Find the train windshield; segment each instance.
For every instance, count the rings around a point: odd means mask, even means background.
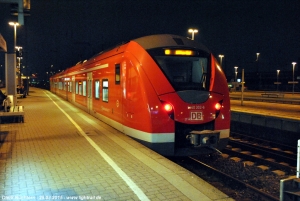
[[[209,56],[204,57],[188,56],[153,56],[156,61],[176,91],[191,90],[208,90],[208,84],[209,80],[207,72],[208,72],[208,66]]]

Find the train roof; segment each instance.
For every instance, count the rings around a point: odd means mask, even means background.
[[[207,47],[202,44],[190,39],[186,37],[176,35],[168,34],[159,34],[155,35],[151,35],[142,37],[125,42],[124,42],[102,51],[94,55],[86,61],[91,61],[92,59],[109,51],[115,48],[119,47],[128,43],[131,41],[133,41],[137,43],[147,50],[157,48],[168,47],[172,47],[191,48],[200,49],[208,53],[212,53],[211,52]],[[74,67],[84,63],[85,62],[78,62]],[[63,73],[58,73],[60,74],[56,74],[56,76],[61,74]],[[70,69],[65,69],[68,70]]]
[[[136,42],[140,45],[146,50],[155,48],[164,47],[179,47],[177,46],[189,48],[194,47],[192,48],[200,49],[207,52],[207,53],[211,53],[211,51],[205,46],[193,40],[189,39],[186,37],[176,35],[168,34],[159,34],[155,35],[152,35],[146,36],[131,40]],[[90,58],[90,59],[100,55],[113,49],[117,47],[119,47],[130,42],[131,41],[126,41],[128,42],[123,42],[115,46],[109,48],[98,53]]]
[[[211,53],[211,51],[205,46],[195,41],[182,36],[167,34],[162,34],[158,35],[152,35],[139,38],[132,40],[134,41],[141,45],[144,49],[151,49],[161,47],[172,47],[172,46],[176,47],[181,46],[179,47],[184,47],[191,48],[191,47],[195,48],[200,49],[209,53]]]

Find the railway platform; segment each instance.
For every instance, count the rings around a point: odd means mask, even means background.
[[[277,98],[272,97],[270,98],[263,97],[260,95],[266,92],[261,92],[257,91],[257,92],[251,91],[253,92],[245,92],[243,102],[241,99],[241,92],[234,92],[230,93],[231,111],[237,113],[246,113],[250,114],[263,116],[267,117],[271,117],[290,120],[300,121],[300,93],[285,93],[284,96],[285,97]]]
[[[25,123],[12,123],[0,124],[1,132],[0,139],[1,143],[0,152],[0,199],[5,200],[173,200],[215,200],[222,201],[233,200],[226,195],[197,176],[145,147],[137,142],[56,96],[49,91],[31,87],[28,98],[18,99],[17,103],[26,109]]]
[[[300,126],[300,93],[293,93],[295,94],[288,93],[284,94],[284,97],[269,97],[271,98],[261,97],[261,92],[247,92],[244,94],[246,98],[243,102],[240,98],[241,94],[238,92],[231,93],[231,132],[239,132],[252,135],[254,137],[263,138],[277,142],[283,143],[292,146],[297,147],[297,142],[299,138]]]

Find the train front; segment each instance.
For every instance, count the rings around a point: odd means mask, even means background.
[[[148,47],[147,51],[163,73],[169,84],[165,84],[162,78],[159,83],[152,83],[157,90],[158,96],[163,107],[171,120],[174,121],[174,131],[175,135],[174,144],[174,155],[191,155],[211,153],[223,149],[227,144],[229,135],[230,123],[230,104],[229,95],[226,78],[221,68],[213,56],[204,46],[186,38],[172,35],[163,35],[159,38],[150,38],[144,43],[140,41],[146,48]],[[167,89],[170,83],[172,90]],[[165,127],[169,123],[165,122]]]

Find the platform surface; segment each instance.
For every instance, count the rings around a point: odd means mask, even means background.
[[[48,91],[32,87],[27,98],[17,100],[17,105],[23,105],[25,109],[25,123],[14,123],[0,124],[1,130],[0,140],[5,141],[0,145],[0,195],[2,200],[125,200],[198,200],[204,201],[215,200],[233,200],[200,178],[140,144],[127,136],[110,127]]]

